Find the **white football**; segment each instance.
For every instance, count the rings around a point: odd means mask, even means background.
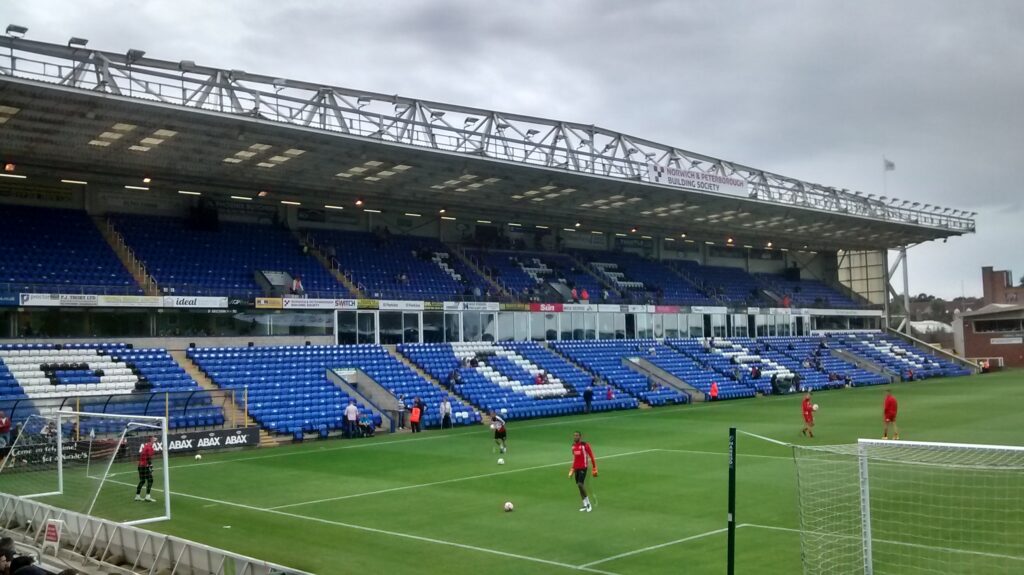
[[[197,460],[197,461],[202,459],[202,455],[197,453],[195,456],[195,460]]]
[[[505,502],[504,505],[504,511],[507,512],[512,512],[514,509],[512,502]]]
[[[499,458],[497,461],[498,466],[499,465],[503,465],[505,464],[505,460],[503,458]]]
[[[497,425],[495,423],[491,423],[490,425],[490,429],[494,430],[497,429]]]
[[[816,411],[819,409],[819,405],[817,404],[813,404],[812,408],[815,412]]]

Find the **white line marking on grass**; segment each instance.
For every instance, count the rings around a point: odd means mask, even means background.
[[[314,504],[336,501],[420,488],[466,481],[529,471],[566,465],[566,461],[565,462],[540,465],[530,467],[449,479],[426,483],[402,486],[366,492],[333,497],[269,507],[269,511]],[[602,460],[635,455],[659,451],[658,449],[643,450],[602,456]]]
[[[938,552],[944,552],[957,553],[980,556],[999,559],[1006,559],[1024,562],[1024,556],[1017,556],[947,547],[935,546],[906,542],[878,539],[872,539],[880,543],[926,550]],[[737,527],[749,527],[770,530],[789,532],[800,533],[801,529],[754,524],[742,524]],[[862,537],[840,534],[825,534],[830,537],[860,540]]]
[[[301,515],[279,510],[261,508],[244,504],[210,498],[179,492],[171,491],[172,495],[235,507],[251,511],[271,514],[329,525],[384,535],[447,546],[505,557],[560,567],[571,570],[580,571],[602,575],[618,575],[617,573],[545,559],[512,553],[493,549],[417,535],[352,524],[315,517]],[[135,484],[114,480],[108,481],[131,487]],[[153,491],[162,491],[160,488]]]
[[[711,455],[728,456],[727,452],[706,451],[698,450],[674,449],[669,449],[665,448],[657,450],[667,452],[678,453],[704,455]],[[749,457],[758,458],[781,459],[792,460],[792,456],[783,456],[739,453],[737,457],[744,458]]]
[[[603,563],[623,558],[658,549],[677,544],[695,540],[715,535],[726,532],[728,528],[722,528],[659,544],[646,547],[632,551],[626,552],[580,565],[581,568],[586,568]]]

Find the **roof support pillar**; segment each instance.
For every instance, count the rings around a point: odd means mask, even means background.
[[[890,266],[888,260],[888,251],[885,256],[885,262],[887,270],[886,277],[885,318],[887,327],[903,332],[909,336],[911,332],[910,317],[909,276],[907,252],[907,246],[903,245],[897,251],[898,255],[895,262]],[[895,300],[899,295],[894,287],[897,271],[902,267],[902,293],[904,313],[899,323],[894,326],[896,319],[901,317],[893,314],[893,307],[890,302]]]

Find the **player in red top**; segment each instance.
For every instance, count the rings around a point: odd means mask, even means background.
[[[589,443],[582,441],[582,435],[579,431],[575,431],[573,437],[572,451],[573,457],[572,467],[568,476],[575,479],[582,501],[581,512],[592,512],[592,506],[585,485],[586,476],[588,468],[592,465],[593,469],[592,473],[594,477],[598,477],[598,470],[595,457]]]
[[[136,501],[147,501],[151,502],[156,501],[151,495],[153,480],[153,476],[152,461],[156,450],[155,448],[156,436],[150,436],[146,443],[142,444],[139,449],[138,471],[139,477],[139,481],[135,498]],[[141,492],[143,485],[147,486],[145,498],[142,497]]]
[[[802,411],[805,424],[801,432],[804,435],[813,438],[814,414],[813,404],[811,402],[811,393],[807,391],[802,402]]]
[[[884,424],[883,439],[888,439],[890,426],[891,424],[893,431],[893,440],[899,440],[899,433],[896,421],[898,407],[898,403],[896,399],[892,394],[891,389],[888,389],[884,400],[883,409]]]

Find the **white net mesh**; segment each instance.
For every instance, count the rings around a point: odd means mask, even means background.
[[[141,522],[165,517],[168,510],[163,470],[166,466],[166,457],[159,450],[152,459],[153,501],[136,502],[134,498],[139,477],[138,460],[139,447],[154,435],[157,439],[157,448],[162,444],[166,427],[162,418],[148,418],[137,416],[117,416],[70,412],[54,412],[48,415],[32,415],[21,425],[11,448],[0,467],[0,492],[25,497],[32,497],[60,508],[123,522]],[[144,485],[142,495],[148,491]]]
[[[1024,448],[907,442],[863,441],[857,445],[814,447],[794,446],[798,477],[804,571],[806,575],[844,574],[909,575],[997,573],[1024,573]]]

